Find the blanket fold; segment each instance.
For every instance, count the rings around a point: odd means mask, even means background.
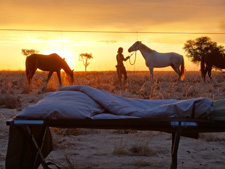
[[[60,91],[55,92],[47,93],[45,97],[36,104],[28,107],[21,112],[17,117],[19,118],[32,119],[39,119],[43,120],[46,119],[50,120],[75,119],[83,119],[87,118],[94,119],[109,119],[132,118],[168,118],[172,117],[189,118],[205,118],[212,112],[213,108],[213,103],[211,99],[205,98],[200,98],[185,100],[153,100],[133,99],[125,98],[120,96],[114,95],[102,90],[89,87],[87,86],[80,85],[76,86],[70,86],[62,88]]]

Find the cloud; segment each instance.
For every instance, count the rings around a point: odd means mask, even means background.
[[[104,41],[100,41],[100,42],[108,44],[114,44],[118,42],[117,40],[106,40]]]
[[[76,30],[110,30],[133,31],[152,31],[165,30],[163,31],[172,30],[185,30],[183,31],[201,29],[205,32],[207,25],[219,25],[215,23],[222,19],[225,14],[224,8],[225,4],[224,0],[198,0],[200,1],[192,0],[186,0],[182,1],[178,0],[161,0],[157,1],[149,0],[106,0],[84,0],[80,1],[72,0],[57,1],[53,0],[41,0],[37,1],[23,0],[18,1],[16,0],[10,0],[5,2],[0,1],[0,26],[7,27],[35,29],[53,29]]]

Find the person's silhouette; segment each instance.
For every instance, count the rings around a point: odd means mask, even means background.
[[[131,57],[129,56],[128,55],[125,59],[123,53],[123,48],[121,47],[119,47],[117,53],[116,57],[117,63],[116,67],[117,69],[118,79],[121,87],[122,83],[122,75],[124,76],[124,80],[123,84],[125,84],[127,79],[127,74],[126,69],[123,63],[123,61],[125,61]]]

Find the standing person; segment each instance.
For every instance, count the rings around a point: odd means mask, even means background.
[[[116,57],[117,61],[117,65],[116,65],[118,77],[120,85],[121,86],[122,75],[124,75],[124,83],[122,84],[125,84],[127,79],[127,73],[124,65],[123,62],[124,61],[128,60],[130,57],[131,56],[127,56],[125,59],[123,53],[123,48],[121,47],[119,47],[117,53]]]

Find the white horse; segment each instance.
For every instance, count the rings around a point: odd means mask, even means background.
[[[128,50],[128,52],[136,51],[139,50],[143,56],[146,62],[146,66],[149,68],[150,72],[150,76],[152,76],[152,81],[153,79],[153,71],[154,67],[160,68],[164,67],[171,66],[174,70],[179,76],[178,81],[183,81],[184,77],[184,59],[182,55],[173,52],[169,53],[160,53],[156,51],[149,48],[143,44],[142,45],[141,41],[136,41]],[[180,67],[181,65],[181,69],[179,69]]]

